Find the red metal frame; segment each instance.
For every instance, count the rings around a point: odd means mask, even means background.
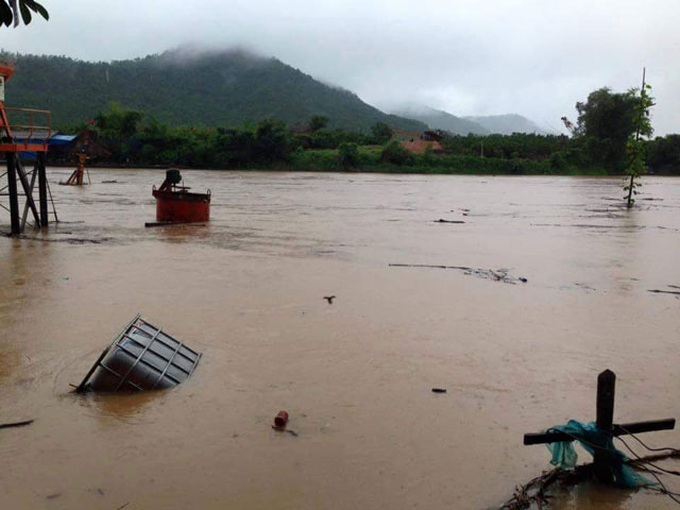
[[[45,159],[48,148],[48,141],[51,135],[51,112],[44,110],[40,110],[24,108],[6,108],[3,96],[0,102],[0,153],[4,153],[7,166],[7,172],[11,234],[18,235],[22,233],[26,222],[26,213],[29,209],[33,212],[36,227],[45,227],[49,224],[48,215],[47,193],[48,187],[45,168]],[[39,214],[32,196],[34,181],[29,183],[18,155],[21,152],[37,152],[37,160],[34,172],[37,172],[39,191],[40,210]],[[4,81],[8,81],[14,73],[14,67],[0,61],[0,75]],[[17,180],[21,183],[25,195],[24,218],[20,217]],[[9,113],[18,115],[21,120],[28,119],[24,122],[11,125]],[[44,125],[35,123],[38,116],[44,116]],[[35,180],[36,173],[32,176]]]
[[[26,108],[9,108],[5,106],[4,101],[0,101],[0,132],[6,137],[13,141],[0,143],[0,152],[47,152],[48,148],[47,141],[51,135],[51,112],[47,110],[41,110]],[[16,124],[12,127],[10,124],[8,113],[28,114],[28,122],[25,124]],[[14,73],[14,67],[5,63],[0,63],[0,75],[4,78],[5,82],[9,81]],[[28,133],[24,141],[17,142],[12,130],[17,131],[27,131]],[[34,118],[39,115],[45,115],[45,119],[46,125],[37,125]],[[36,131],[40,132],[40,138],[33,138]]]
[[[14,73],[14,67],[8,65],[3,63],[0,63],[0,76],[4,77],[6,83],[11,78]]]
[[[51,137],[51,112],[47,110],[43,110],[24,108],[6,107],[2,101],[0,101],[0,130],[4,132],[9,139],[15,139],[14,132],[21,131],[28,131],[25,141],[19,142],[15,140],[11,142],[0,143],[0,152],[22,152],[26,151],[37,152],[47,152],[48,148],[47,140]],[[8,112],[13,113],[21,113],[28,114],[28,122],[25,124],[15,124],[12,126],[9,121]],[[36,116],[40,115],[45,117],[45,125],[36,124]],[[33,138],[37,131],[40,133],[40,138]]]

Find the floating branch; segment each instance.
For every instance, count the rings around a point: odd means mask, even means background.
[[[447,269],[470,270],[473,268],[463,266],[456,266],[440,265],[418,264],[408,264],[394,263],[390,263],[388,267],[399,267],[422,268],[430,268]]]
[[[34,422],[33,418],[30,420],[23,421],[11,423],[0,424],[0,429],[6,428],[21,427],[28,425]]]
[[[648,292],[656,293],[669,294],[676,295],[680,295],[680,291],[673,291],[663,290],[653,289],[649,289]]]
[[[516,277],[510,274],[507,269],[500,269],[496,270],[477,268],[473,268],[465,266],[434,265],[426,264],[409,264],[391,263],[389,267],[425,268],[448,269],[454,269],[462,271],[468,275],[473,275],[478,277],[495,281],[499,281],[510,284],[515,284],[518,282],[526,283],[528,280],[524,277]]]

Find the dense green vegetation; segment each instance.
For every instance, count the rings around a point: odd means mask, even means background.
[[[566,161],[579,161],[596,165],[613,175],[626,174],[634,178],[648,171],[655,173],[680,175],[680,136],[673,134],[652,139],[653,130],[650,119],[650,109],[654,101],[648,94],[648,87],[643,84],[640,89],[632,88],[622,93],[616,93],[607,88],[602,88],[591,93],[585,102],[577,103],[578,120],[575,126],[563,117],[565,124],[572,132],[570,143],[571,154],[567,154]],[[629,191],[635,186],[629,185]]]
[[[431,173],[526,174],[600,175],[618,173],[610,167],[610,152],[589,152],[603,140],[592,140],[584,134],[585,126],[575,136],[524,134],[482,136],[478,135],[456,136],[440,133],[442,150],[435,153],[430,149],[421,154],[411,154],[393,136],[392,130],[385,123],[375,123],[368,134],[329,129],[330,120],[323,116],[312,116],[305,125],[293,130],[280,121],[266,120],[239,128],[221,128],[190,126],[170,126],[140,112],[112,102],[106,110],[98,113],[90,124],[83,124],[80,128],[95,129],[101,143],[113,151],[110,161],[100,163],[147,166],[175,166],[214,169],[234,169],[267,168],[319,171],[363,171]],[[642,142],[645,158],[655,172],[680,175],[680,135],[670,135],[666,137]]]
[[[669,174],[680,175],[680,134],[671,134],[664,137],[657,137],[645,143],[646,164],[655,172],[661,174]]]
[[[632,89],[624,93],[613,93],[609,88],[602,88],[591,93],[585,103],[580,102],[575,105],[578,112],[578,122],[574,132],[574,138],[580,141],[582,148],[590,159],[601,164],[613,174],[622,173],[626,166],[626,144],[631,134],[635,132],[634,120],[638,103],[636,96],[636,90]],[[640,134],[651,135],[651,126],[649,131]]]

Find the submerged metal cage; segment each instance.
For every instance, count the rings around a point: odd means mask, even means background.
[[[138,315],[121,331],[104,351],[77,388],[76,392],[93,391],[102,392],[141,391],[170,388],[180,384],[192,374],[202,355],[189,348],[181,342],[144,320]]]

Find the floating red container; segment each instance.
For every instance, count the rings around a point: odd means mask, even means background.
[[[160,223],[188,223],[205,222],[209,220],[211,195],[209,190],[206,194],[188,192],[188,187],[176,185],[181,181],[180,171],[172,169],[167,171],[165,180],[159,189],[153,188],[152,194],[156,200],[156,221]]]
[[[280,430],[286,429],[285,428],[289,419],[289,414],[285,411],[280,411],[277,415],[274,420],[274,428]]]
[[[211,197],[210,193],[203,194],[191,193],[184,191],[171,191],[153,190],[152,193],[156,200],[156,221],[160,222],[179,223],[183,223],[204,222],[209,220],[210,214],[210,201]]]

